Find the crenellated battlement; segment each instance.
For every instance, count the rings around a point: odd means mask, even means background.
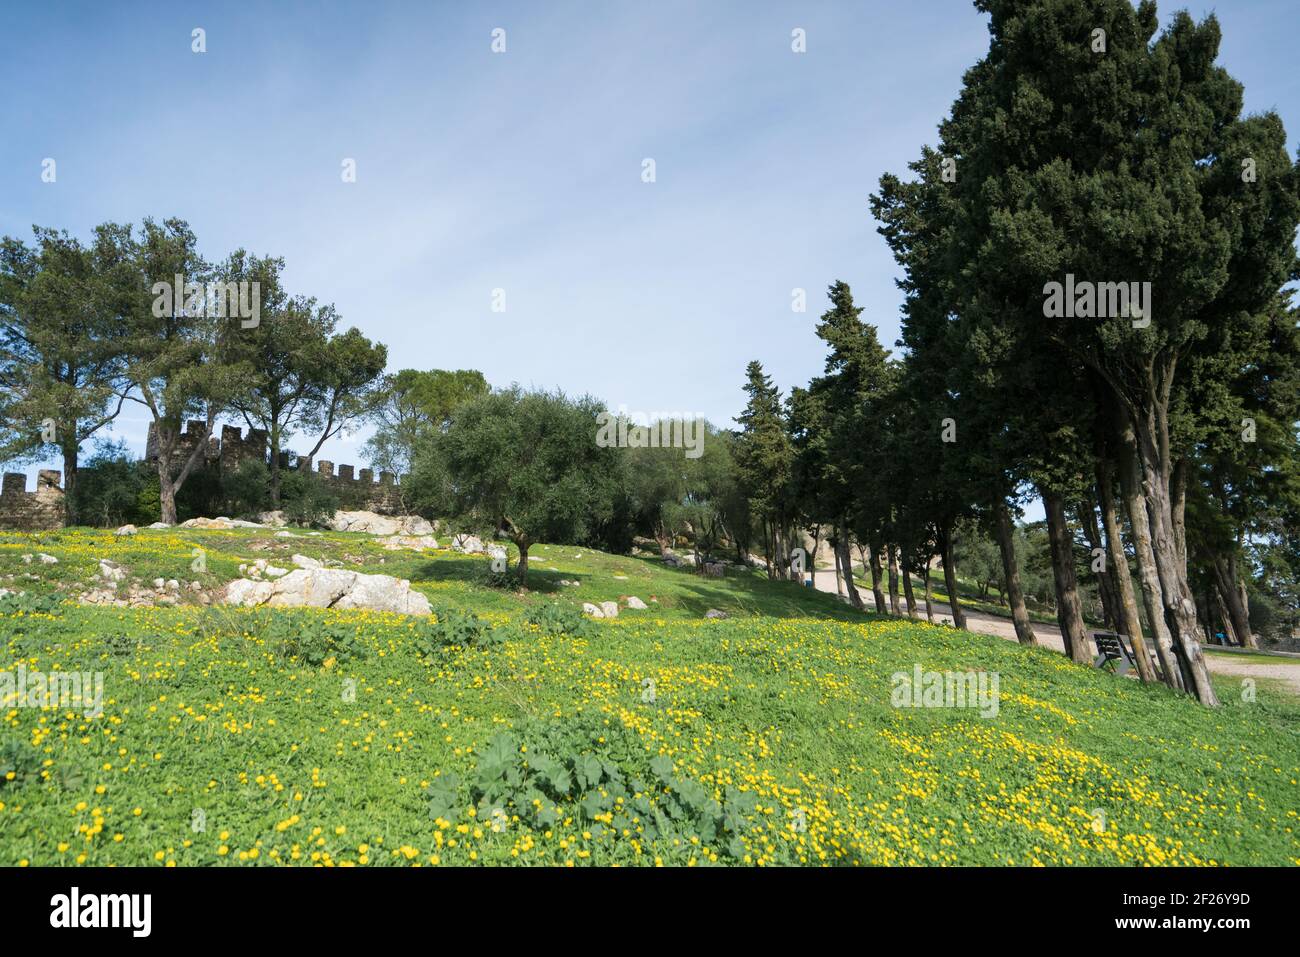
[[[26,476],[22,473],[4,473],[0,488],[0,527],[29,531],[43,531],[63,528],[65,521],[64,492],[61,486],[61,472],[57,470],[39,470],[35,492],[26,492]]]
[[[357,470],[350,464],[341,464],[335,469],[335,464],[326,460],[313,461],[309,456],[300,456],[288,451],[280,451],[279,462],[282,470],[312,472],[315,464],[315,476],[348,500],[371,510],[382,513],[400,509],[399,477],[390,472],[380,472],[376,482],[373,470],[368,468]],[[203,454],[206,466],[226,473],[235,472],[244,461],[258,461],[269,465],[269,443],[267,433],[264,429],[249,428],[246,435],[240,426],[223,425],[209,437]],[[203,440],[206,424],[201,420],[189,420],[179,438],[173,458],[175,468],[179,470],[197,443]],[[155,429],[151,423],[146,442],[146,460],[154,461],[157,457],[157,439]]]
[[[357,470],[350,464],[337,465],[327,460],[314,461],[308,456],[296,456],[289,452],[280,452],[280,465],[282,470],[314,472],[316,478],[355,501],[364,502],[366,508],[383,514],[400,508],[399,477],[388,471],[381,471],[376,482],[374,471],[368,467]]]
[[[204,457],[206,463],[218,463],[223,470],[237,469],[240,463],[247,460],[267,462],[268,435],[264,429],[249,428],[246,438],[239,426],[222,425],[219,433],[214,429],[213,434],[208,437]],[[196,444],[203,440],[206,424],[203,420],[189,420],[179,437],[173,456],[175,467],[179,470],[192,452]],[[155,424],[151,423],[148,428],[145,457],[146,461],[156,461],[158,453],[158,442]]]

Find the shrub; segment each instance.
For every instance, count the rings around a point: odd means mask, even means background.
[[[748,852],[740,836],[749,826],[746,816],[756,812],[756,796],[727,786],[721,802],[701,783],[674,773],[672,760],[662,754],[650,759],[636,732],[597,716],[562,722],[530,722],[520,731],[497,734],[481,754],[470,780],[463,784],[458,775],[447,773],[433,778],[427,792],[431,817],[451,821],[468,802],[478,806],[477,818],[496,830],[504,830],[515,817],[531,828],[545,830],[570,817],[581,820],[597,840],[609,829],[616,838],[635,827],[638,841],[699,844],[739,860]]]
[[[331,518],[339,506],[338,496],[322,482],[310,473],[299,471],[283,471],[281,475],[281,506],[287,521],[304,526],[311,525]]]
[[[332,622],[322,617],[288,614],[281,611],[266,611],[258,614],[253,625],[248,628],[258,634],[275,655],[282,659],[295,659],[316,668],[332,657],[341,661],[366,658],[365,648],[346,623]]]
[[[24,614],[29,615],[39,614],[46,615],[56,615],[61,612],[62,600],[59,595],[39,595],[28,592],[0,595],[0,615]]]
[[[508,627],[496,628],[472,613],[453,608],[439,608],[431,618],[421,620],[416,627],[415,645],[420,654],[427,657],[447,648],[456,647],[488,647],[501,644],[510,636]]]
[[[41,759],[40,754],[28,742],[15,738],[7,738],[0,746],[0,787],[10,784],[20,784],[23,779],[34,775],[39,771]]]
[[[222,474],[221,480],[223,503],[222,513],[227,515],[254,519],[270,506],[270,474],[266,463],[252,459],[246,459],[230,474]]]
[[[125,524],[146,524],[157,520],[158,510],[150,511],[142,497],[148,486],[150,477],[147,464],[129,459],[124,443],[102,442],[96,446],[96,451],[78,471],[73,491],[73,506],[77,522],[105,527],[115,527]],[[152,479],[155,490],[158,481],[155,474]]]
[[[546,633],[552,635],[567,635],[577,637],[588,637],[592,632],[591,622],[575,607],[556,602],[552,602],[533,609],[526,620]]]

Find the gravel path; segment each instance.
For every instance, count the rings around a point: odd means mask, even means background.
[[[1216,674],[1277,680],[1284,684],[1292,693],[1300,697],[1300,659],[1279,659],[1277,664],[1235,660],[1229,654],[1206,654],[1210,670]],[[1015,641],[1016,637],[1012,620],[965,607],[968,630],[992,635]],[[1033,622],[1032,626],[1040,644],[1064,653],[1064,644],[1058,625]],[[818,590],[832,594],[837,593],[834,571],[819,570],[815,577]],[[935,621],[951,621],[951,609],[947,603],[933,602]],[[858,589],[866,607],[874,610],[874,600],[869,584],[865,588],[858,582]],[[924,621],[924,600],[918,595],[918,612]],[[905,607],[904,600],[900,594],[900,603]]]

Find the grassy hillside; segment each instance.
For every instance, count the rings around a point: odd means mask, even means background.
[[[0,864],[442,863],[667,864],[759,863],[1300,864],[1296,794],[1300,774],[1300,710],[1265,691],[1251,704],[1225,683],[1225,707],[1211,712],[1166,691],[1070,665],[1060,654],[956,630],[858,615],[831,597],[747,573],[716,581],[642,560],[556,546],[532,551],[535,590],[523,595],[483,584],[486,561],[441,551],[387,552],[365,536],[334,534],[285,539],[262,532],[144,532],[127,540],[84,529],[37,536],[0,535],[0,586],[56,595],[83,590],[101,557],[118,562],[140,579],[175,578],[214,589],[259,556],[285,566],[294,552],[409,578],[436,606],[474,610],[491,626],[454,644],[436,622],[368,612],[245,610],[195,604],[137,609],[61,605],[0,615],[0,671],[102,671],[106,682],[102,717],[0,704]],[[995,717],[967,708],[898,708],[891,705],[892,675],[924,670],[996,672],[1000,691]],[[568,606],[636,594],[651,607],[577,627],[560,616],[532,625],[529,615],[554,601]],[[703,621],[708,607],[729,612],[728,621]],[[195,548],[201,549],[207,572],[194,573]],[[59,563],[22,560],[43,551]]]

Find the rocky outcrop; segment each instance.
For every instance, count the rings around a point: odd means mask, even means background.
[[[451,543],[451,548],[456,551],[468,554],[480,554],[484,552],[484,547],[482,541],[476,536],[461,533],[454,536]]]
[[[428,536],[434,533],[434,526],[427,520],[419,516],[386,516],[370,511],[340,511],[335,512],[329,524],[330,528],[335,531],[359,532],[382,536]]]
[[[259,529],[265,527],[259,523],[221,516],[214,518],[201,517],[190,519],[180,524],[180,528],[191,528],[217,530],[228,530],[238,528],[248,528]]]
[[[321,567],[317,565],[299,568],[273,581],[252,578],[238,579],[225,586],[224,604],[246,606],[335,608],[340,609],[362,609],[416,615],[428,615],[432,612],[427,597],[410,588],[410,581],[385,575],[370,575],[339,569]],[[295,556],[296,563],[303,556]]]

